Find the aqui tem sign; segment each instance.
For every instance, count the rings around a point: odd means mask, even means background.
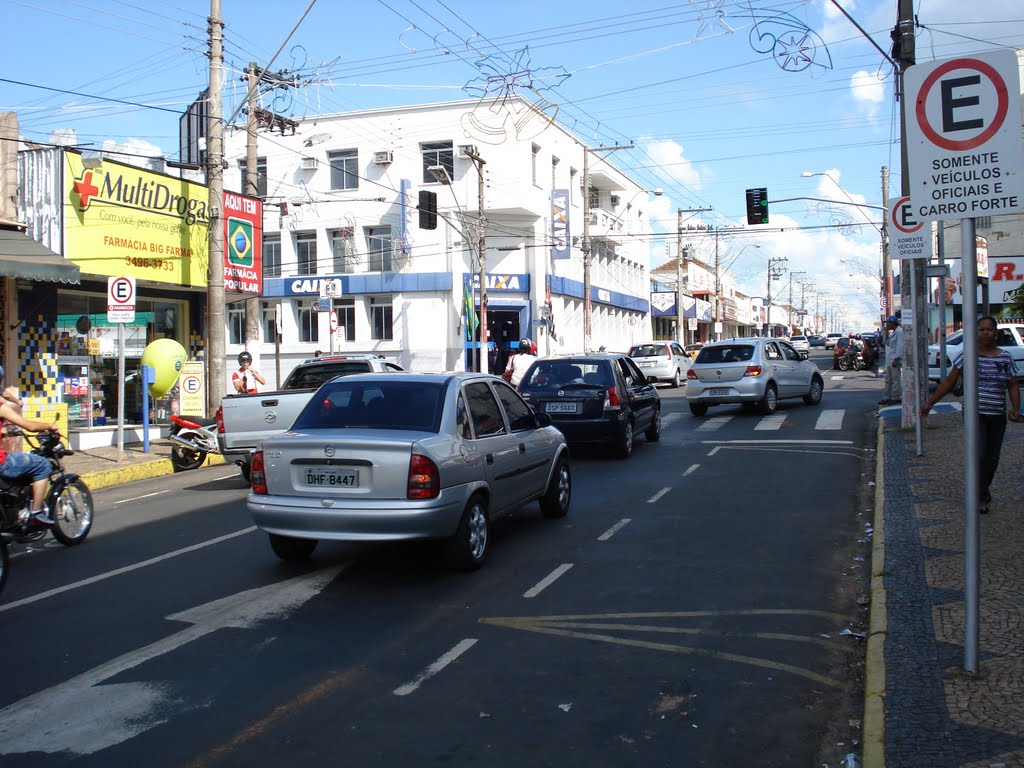
[[[906,70],[904,107],[907,127],[907,145],[911,200],[916,219],[935,221],[1012,213],[1024,209],[1024,179],[1021,143],[1019,70],[1015,50],[1003,50],[915,65]]]

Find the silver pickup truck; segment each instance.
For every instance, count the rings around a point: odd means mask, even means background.
[[[288,430],[298,414],[321,385],[334,378],[358,373],[402,371],[400,366],[373,355],[338,355],[309,359],[302,362],[289,374],[278,391],[230,395],[225,397],[217,414],[219,447],[225,458],[238,464],[244,477],[248,480],[251,455],[263,439],[277,435]]]

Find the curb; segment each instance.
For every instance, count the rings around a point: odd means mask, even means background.
[[[79,476],[92,491],[130,482],[175,474],[176,471],[170,459],[159,459],[113,469],[84,473]],[[226,464],[224,457],[219,455],[209,455],[199,468]]]
[[[885,547],[884,524],[885,498],[884,473],[884,419],[879,419],[876,453],[875,501],[871,569],[871,604],[865,663],[865,694],[863,728],[862,768],[885,768],[885,698],[886,676],[885,644],[887,637],[887,596],[884,583],[885,567]]]

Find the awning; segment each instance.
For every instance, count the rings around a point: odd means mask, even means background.
[[[80,282],[80,268],[74,263],[67,260],[18,230],[0,229],[0,277],[9,277],[48,282],[76,283]]]

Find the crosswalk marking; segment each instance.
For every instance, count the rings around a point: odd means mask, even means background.
[[[662,423],[663,427],[668,426],[674,423],[682,418],[683,414],[679,413],[670,413],[662,416]]]
[[[827,409],[822,411],[815,425],[815,430],[841,430],[845,409]]]
[[[775,413],[762,418],[754,428],[756,430],[779,430],[787,418],[786,414]]]
[[[719,430],[723,425],[732,420],[733,416],[716,416],[708,419],[697,428],[697,431],[707,432]]]

